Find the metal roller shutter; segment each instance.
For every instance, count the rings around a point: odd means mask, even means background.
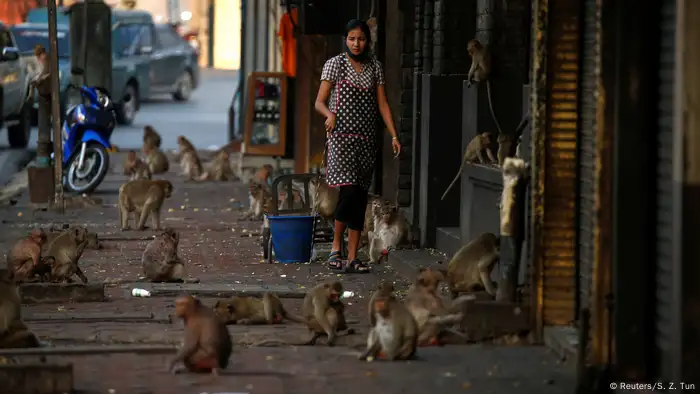
[[[597,30],[598,8],[596,0],[586,0],[584,4],[582,46],[581,79],[580,102],[581,107],[580,124],[578,134],[578,195],[577,208],[578,220],[577,243],[577,312],[584,308],[589,307],[590,302],[594,261],[595,257],[594,238],[596,223],[595,211],[596,173],[595,169],[596,163],[597,147],[596,132],[597,88],[598,84],[600,56],[600,47]]]
[[[675,51],[676,15],[676,0],[663,0],[660,19],[661,31],[661,39],[659,76],[658,129],[658,160],[656,176],[657,194],[657,214],[656,258],[657,264],[656,291],[656,342],[660,378],[671,381],[671,349],[670,344],[672,315],[672,258],[672,187],[673,149],[672,139],[673,125],[673,111]]]

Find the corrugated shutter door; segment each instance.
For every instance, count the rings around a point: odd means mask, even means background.
[[[577,296],[577,311],[589,306],[590,302],[593,269],[595,256],[594,239],[596,222],[595,211],[596,174],[595,169],[597,147],[596,132],[596,121],[597,93],[600,46],[598,42],[597,21],[598,9],[596,0],[586,0],[584,12],[582,50],[581,87],[580,95],[581,111],[578,141],[579,157],[578,174],[579,189],[577,205],[579,225],[577,235],[577,257],[578,261]]]
[[[656,341],[660,378],[671,381],[671,355],[670,340],[672,335],[671,328],[672,317],[670,313],[672,309],[672,238],[672,184],[673,150],[672,142],[675,53],[676,0],[663,0],[660,20],[661,30],[660,66],[659,71],[660,83],[658,127],[658,164],[656,176],[657,192],[657,221],[656,252],[657,267],[656,290]]]

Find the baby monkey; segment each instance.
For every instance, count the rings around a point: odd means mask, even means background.
[[[232,340],[226,327],[211,309],[203,305],[201,301],[191,296],[184,296],[177,299],[175,305],[176,315],[183,320],[185,327],[185,336],[182,346],[170,361],[167,368],[169,372],[176,373],[180,371],[173,369],[178,362],[183,363],[187,370],[198,373],[211,373],[218,376],[219,370],[227,367],[232,351]]]
[[[491,149],[492,143],[492,134],[488,132],[484,132],[474,137],[468,144],[464,154],[463,159],[457,174],[453,180],[442,195],[441,200],[444,200],[448,193],[460,177],[467,163],[471,163],[488,164],[484,157],[484,152],[488,158],[490,163],[496,163],[496,160]]]
[[[127,155],[127,157],[124,163],[124,175],[130,176],[130,180],[145,179],[151,179],[151,172],[147,164],[138,157],[136,151],[131,150]]]
[[[382,358],[390,361],[411,359],[415,355],[418,342],[418,329],[416,321],[406,307],[393,296],[393,286],[389,283],[382,283],[371,299],[369,307],[372,327],[369,333],[366,351],[358,359],[370,361],[375,358]]]
[[[249,210],[240,218],[243,220],[262,220],[264,212],[271,207],[272,201],[272,197],[267,185],[262,184],[253,180],[249,181]]]

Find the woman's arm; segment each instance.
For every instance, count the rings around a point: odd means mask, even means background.
[[[327,118],[331,116],[335,116],[328,107],[326,103],[330,95],[331,90],[333,86],[332,82],[324,79],[321,83],[317,96],[315,103],[315,107],[316,111],[322,115]]]
[[[393,138],[398,138],[390,108],[386,97],[385,86],[384,84],[379,84],[377,87],[377,99],[380,113],[388,131]]]

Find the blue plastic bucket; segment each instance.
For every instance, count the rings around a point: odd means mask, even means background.
[[[268,216],[273,247],[275,255],[275,259],[281,263],[310,262],[312,254],[313,228],[314,220],[314,216]]]

